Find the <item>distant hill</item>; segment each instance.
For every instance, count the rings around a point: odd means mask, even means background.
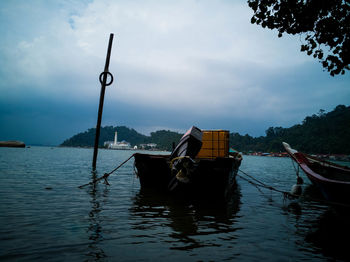
[[[332,111],[328,113],[321,109],[318,114],[314,114],[305,118],[301,124],[297,124],[289,128],[275,127],[271,127],[266,130],[266,136],[263,136],[255,138],[248,135],[243,136],[236,133],[230,134],[230,145],[240,151],[280,152],[285,151],[282,146],[282,141],[288,142],[292,147],[306,153],[337,154],[350,154],[350,106],[339,105]]]
[[[157,148],[169,151],[172,151],[173,148],[172,147],[173,143],[177,144],[183,135],[184,134],[182,134],[175,132],[163,130],[160,131],[152,132],[150,137],[148,137],[148,141],[151,143],[155,143],[157,144]]]
[[[269,127],[266,131],[266,136],[256,137],[252,137],[247,134],[243,136],[237,133],[230,133],[230,146],[241,152],[255,151],[256,152],[283,152],[282,141],[288,142],[294,148],[307,153],[313,153],[350,154],[350,106],[338,105],[334,110],[328,113],[322,110],[315,114],[306,117],[302,122],[289,128],[275,127]],[[157,143],[158,149],[171,151],[173,142],[177,143],[183,135],[176,132],[168,131],[164,130],[153,132],[148,136],[143,135],[134,130],[124,126],[113,127],[113,126],[101,127],[99,146],[103,146],[104,141],[113,141],[115,132],[118,131],[118,141],[127,140],[132,146],[147,143]],[[91,128],[86,131],[78,134],[64,141],[60,146],[79,147],[93,147],[95,136],[95,128]]]
[[[150,136],[146,136],[137,132],[136,130],[123,126],[114,127],[112,126],[101,127],[99,142],[99,146],[102,147],[105,141],[113,141],[116,130],[118,133],[118,141],[124,140],[129,142],[133,146],[146,143],[156,143],[158,149],[171,151],[173,142],[177,143],[182,135],[178,133],[164,130],[152,132]],[[78,134],[64,141],[60,146],[75,147],[93,147],[95,138],[96,130],[95,128],[91,128],[86,131]]]

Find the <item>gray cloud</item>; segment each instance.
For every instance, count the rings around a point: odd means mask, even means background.
[[[285,36],[279,39],[276,33],[250,24],[251,11],[245,2],[211,1],[81,1],[68,1],[61,1],[1,1],[0,6],[1,28],[0,73],[1,81],[0,120],[5,124],[0,133],[0,139],[22,139],[37,143],[60,143],[65,138],[95,125],[99,90],[98,74],[103,70],[109,32],[115,33],[110,69],[117,81],[107,89],[103,125],[127,125],[145,133],[161,128],[183,131],[193,124],[206,128],[222,128],[258,136],[269,126],[288,126],[300,122],[307,115],[315,113],[320,109],[331,110],[338,104],[347,104],[350,98],[350,79],[348,75],[331,78],[316,61],[299,52],[300,37]]]

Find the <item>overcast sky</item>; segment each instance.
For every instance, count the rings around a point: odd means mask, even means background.
[[[300,52],[302,37],[286,35],[278,39],[277,33],[250,23],[252,12],[245,1],[212,0],[154,1],[107,1],[2,0],[0,4],[0,140],[21,140],[29,144],[58,144],[77,133],[96,126],[97,113],[100,90],[98,76],[103,71],[110,32],[115,34],[109,71],[114,75],[115,81],[106,91],[102,125],[125,125],[145,134],[162,129],[185,132],[192,124],[204,129],[224,129],[254,136],[265,135],[265,130],[271,126],[290,127],[322,109],[330,111],[340,104],[350,105],[350,74],[332,77],[324,70],[319,62]]]

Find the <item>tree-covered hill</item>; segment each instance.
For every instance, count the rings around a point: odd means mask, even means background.
[[[123,126],[116,127],[110,126],[104,126],[106,127],[101,127],[100,134],[99,142],[99,146],[103,146],[105,141],[113,141],[116,130],[118,133],[118,141],[125,140],[129,142],[133,145],[144,143],[148,138],[144,135],[140,134],[136,131],[127,127]],[[96,130],[95,128],[91,128],[86,131],[78,134],[64,141],[60,146],[79,147],[93,147],[95,138]]]
[[[165,150],[172,151],[172,144],[175,143],[177,144],[183,135],[175,132],[162,130],[160,131],[152,132],[150,137],[149,140],[150,141],[157,144],[157,147]]]
[[[301,124],[295,125],[289,128],[275,127],[271,127],[266,130],[266,136],[254,138],[248,135],[242,136],[236,133],[230,134],[230,145],[240,151],[280,152],[284,150],[282,146],[283,141],[287,142],[294,148],[307,153],[342,154],[350,154],[350,108],[343,105],[339,105],[332,111],[326,114],[324,110],[320,110],[318,114],[306,117]]]
[[[136,130],[123,126],[114,127],[112,126],[101,127],[99,142],[99,146],[102,147],[105,141],[113,141],[116,130],[118,133],[118,141],[124,140],[129,142],[133,146],[141,144],[150,143],[156,143],[158,149],[163,150],[167,150],[171,151],[173,142],[177,143],[182,135],[178,133],[170,131],[163,130],[154,132],[151,133],[151,136],[146,136],[137,132]],[[94,142],[96,130],[95,128],[91,128],[86,131],[78,134],[64,141],[60,146],[75,147],[94,147]]]
[[[316,114],[306,117],[301,124],[297,124],[289,128],[277,127],[271,127],[266,130],[266,136],[256,137],[252,137],[247,134],[243,136],[237,133],[230,133],[230,146],[241,152],[246,152],[250,151],[259,152],[283,152],[282,141],[288,142],[294,148],[307,153],[342,154],[350,154],[350,106],[338,105],[333,111],[326,113],[323,109]],[[171,151],[173,142],[177,143],[183,135],[176,132],[168,131],[164,130],[153,132],[148,136],[143,135],[134,130],[124,126],[112,127],[114,126],[107,126],[101,128],[99,144],[102,148],[104,141],[113,141],[115,132],[118,131],[118,141],[127,140],[132,146],[147,143],[156,143],[158,149]],[[78,134],[64,141],[60,146],[81,147],[93,147],[95,136],[95,128],[91,128],[86,131]]]

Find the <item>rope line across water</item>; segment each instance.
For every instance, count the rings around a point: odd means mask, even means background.
[[[95,184],[95,183],[100,181],[100,180],[104,179],[106,184],[109,185],[108,181],[107,180],[107,179],[109,176],[110,175],[116,171],[126,163],[133,157],[134,157],[134,154],[132,154],[129,158],[122,162],[121,164],[111,171],[107,173],[106,173],[101,177],[93,180],[93,181],[83,185],[82,185],[77,188],[82,188],[86,186]]]
[[[250,178],[251,179],[249,179],[238,174],[236,175],[251,184],[253,185],[261,192],[259,188],[260,187],[261,187],[272,190],[273,191],[278,192],[283,194],[284,198],[295,199],[299,198],[301,196],[293,194],[289,192],[277,189],[271,186],[269,186],[260,181],[252,176],[243,171],[239,169],[240,172]],[[325,204],[350,208],[350,205],[348,204],[330,201],[323,199],[310,197],[310,196],[303,195],[302,194],[303,198],[313,201],[317,202],[321,202]]]
[[[292,199],[298,198],[299,196],[286,191],[283,191],[275,188],[271,186],[267,185],[255,178],[249,175],[245,172],[239,169],[240,172],[250,178],[251,180],[242,176],[238,174],[236,175],[238,176],[244,180],[248,182],[258,188],[258,187],[262,187],[276,192],[282,193],[284,195],[285,199],[286,197]],[[257,182],[254,182],[255,181]]]

